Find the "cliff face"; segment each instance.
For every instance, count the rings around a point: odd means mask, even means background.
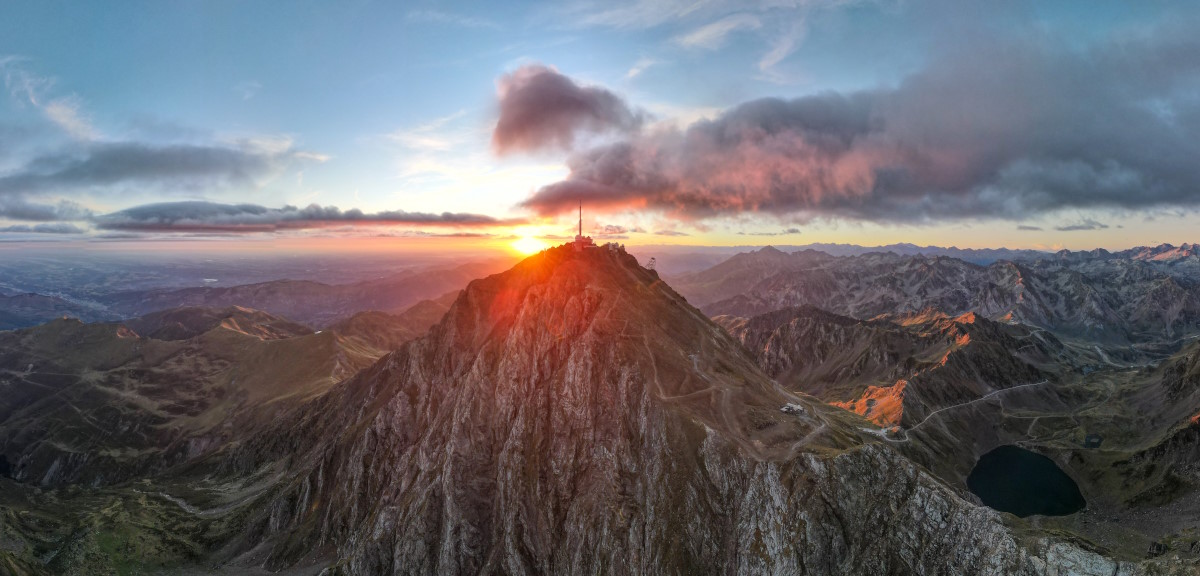
[[[473,282],[429,335],[405,346],[281,424],[281,429],[223,455],[226,467],[257,468],[275,459],[299,471],[252,518],[243,547],[266,543],[271,567],[283,567],[325,552],[334,574],[531,574],[864,573],[1093,574],[1138,573],[1146,566],[1118,565],[1080,547],[1030,531],[1017,538],[994,512],[968,503],[863,428],[858,417],[781,388],[763,374],[739,344],[626,254],[599,249],[577,253],[564,248],[531,257],[509,272]]]

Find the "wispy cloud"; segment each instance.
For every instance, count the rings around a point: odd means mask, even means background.
[[[462,144],[466,134],[462,131],[451,132],[446,130],[447,126],[465,117],[467,110],[460,110],[449,115],[438,118],[415,127],[396,130],[386,135],[387,138],[411,150],[418,151],[446,151],[458,144]]]
[[[782,83],[788,82],[788,77],[777,70],[776,66],[793,53],[807,34],[807,25],[805,20],[801,17],[791,24],[785,32],[773,40],[769,51],[762,56],[758,63],[758,67],[764,78],[773,82]]]
[[[1055,227],[1055,230],[1064,232],[1075,231],[1083,231],[1100,230],[1109,228],[1108,225],[1090,218],[1085,218],[1079,222]]]
[[[652,58],[642,57],[637,60],[626,73],[625,77],[627,80],[631,80],[639,76],[653,66],[661,64],[661,62]]]
[[[233,87],[233,91],[239,95],[244,101],[254,98],[263,87],[261,83],[257,81],[246,81],[238,84]]]
[[[642,107],[650,113],[655,119],[654,127],[660,127],[666,125],[678,127],[685,127],[701,120],[709,120],[719,117],[725,110],[717,107],[703,106],[682,106],[670,104],[663,102],[646,102]]]
[[[53,100],[42,106],[43,113],[53,122],[77,140],[93,140],[99,138],[100,134],[88,119],[83,115],[79,98],[72,96]]]
[[[324,163],[330,160],[333,156],[317,152],[299,150],[291,152],[291,156],[296,159],[310,161],[316,163]]]
[[[683,19],[704,11],[713,2],[692,0],[635,0],[631,2],[606,2],[603,9],[596,11],[588,11],[579,19],[579,23],[586,26],[601,26],[619,28],[646,29]]]
[[[433,10],[417,10],[407,13],[407,20],[411,22],[441,24],[445,24],[469,28],[481,28],[500,29],[499,24],[490,20],[476,17]]]
[[[1038,226],[1024,225],[1018,225],[1016,230],[1025,231],[1041,231],[1044,229]]]
[[[31,74],[21,66],[29,60],[25,57],[14,55],[0,56],[0,69],[3,73],[5,87],[13,98],[19,102],[25,102],[36,103],[40,94],[51,87],[53,83],[52,79]]]
[[[45,118],[60,128],[73,138],[84,141],[97,139],[103,137],[82,111],[82,99],[75,95],[53,96],[52,92],[56,83],[55,78],[33,74],[21,66],[25,58],[14,56],[0,57],[0,69],[3,73],[5,85],[11,96],[19,102],[30,105],[39,110]]]
[[[735,14],[723,18],[715,22],[700,27],[688,33],[674,38],[674,43],[684,48],[713,50],[722,46],[729,34],[741,30],[755,30],[763,27],[759,17],[749,14]]]
[[[578,25],[630,29],[649,29],[669,26],[674,28],[708,22],[671,39],[672,44],[686,48],[713,50],[724,45],[730,34],[740,31],[756,31],[770,46],[756,64],[759,79],[780,84],[792,84],[801,80],[800,75],[779,70],[778,66],[799,48],[807,34],[810,15],[861,2],[863,0],[815,0],[746,2],[741,0],[635,0],[628,2],[578,3],[566,12]],[[636,65],[627,75],[627,80],[636,77],[641,71]]]

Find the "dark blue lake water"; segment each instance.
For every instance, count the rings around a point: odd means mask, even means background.
[[[994,509],[1011,513],[1017,516],[1046,515],[1053,516],[1068,515],[1083,509],[1086,503],[1075,482],[1050,459],[1040,454],[1012,445],[1005,445],[997,448],[983,455],[967,478],[968,489],[982,500],[984,504]]]

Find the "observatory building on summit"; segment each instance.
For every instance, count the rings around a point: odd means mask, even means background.
[[[582,202],[580,202],[579,211],[579,224],[578,233],[575,237],[574,242],[575,251],[581,251],[587,248],[597,247],[590,236],[586,237],[582,235]]]
[[[582,202],[580,202],[579,213],[579,223],[578,232],[572,243],[575,252],[583,252],[588,249],[597,249],[602,246],[597,245],[590,236],[584,236],[582,232]],[[608,249],[610,253],[625,254],[625,245],[614,242],[608,242],[602,247]],[[654,260],[652,257],[649,269],[654,270]]]

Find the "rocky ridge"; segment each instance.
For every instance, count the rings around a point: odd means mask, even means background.
[[[994,391],[1017,385],[1058,379],[1054,371],[1073,361],[1066,347],[1051,334],[1021,326],[995,322],[969,312],[956,318],[934,311],[862,321],[809,307],[787,308],[748,318],[721,316],[714,318],[754,355],[760,368],[791,390],[805,392],[860,414],[882,426],[913,425],[937,409],[974,399]]]
[[[935,309],[954,316],[972,311],[992,320],[1018,322],[1068,335],[1116,344],[1184,336],[1200,329],[1200,259],[1190,247],[1185,251],[1174,249],[1172,258],[1156,259],[1169,251],[1126,254],[1074,253],[1036,260],[998,261],[985,267],[948,257],[901,256],[893,253],[875,253],[838,258],[810,250],[789,254],[770,248],[738,255],[708,270],[676,279],[674,285],[707,314],[749,317],[787,307],[808,305],[864,321],[879,315]]]

